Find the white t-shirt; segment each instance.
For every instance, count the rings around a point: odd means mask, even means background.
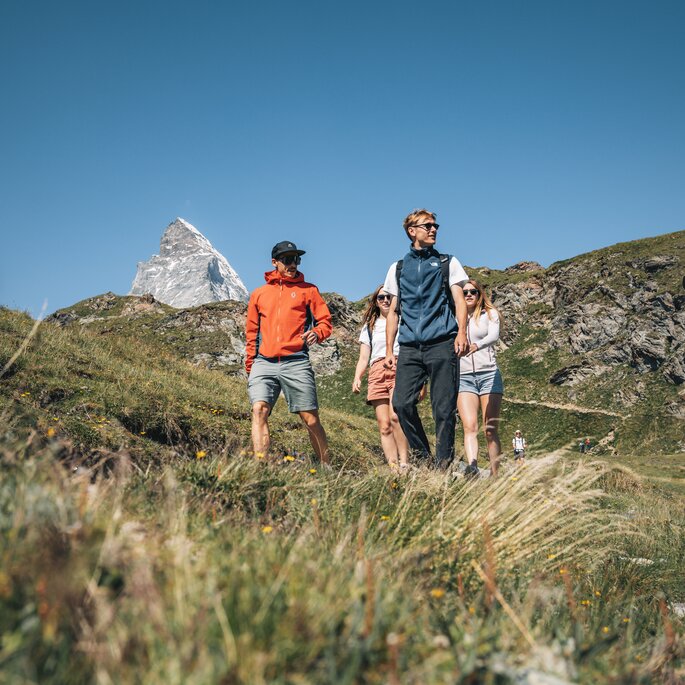
[[[512,444],[514,449],[518,450],[522,450],[526,447],[526,442],[524,438],[522,437],[515,436],[512,440]]]
[[[386,356],[386,319],[380,315],[375,322],[371,339],[371,353],[369,362],[370,366],[375,361]],[[368,325],[364,325],[359,337],[359,341],[364,344],[369,345]],[[397,335],[394,342],[393,351],[395,355],[399,355],[399,345]]]
[[[448,283],[450,287],[456,284],[462,286],[469,280],[469,278],[460,262],[456,257],[452,256],[449,265],[449,272]],[[398,288],[396,276],[396,271],[397,261],[390,266],[386,276],[383,288],[386,292],[396,297],[398,296]],[[439,258],[438,263],[439,266]]]

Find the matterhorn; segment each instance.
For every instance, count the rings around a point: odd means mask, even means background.
[[[188,222],[178,217],[166,229],[161,240],[159,255],[153,255],[149,261],[139,263],[130,294],[135,295],[152,294],[157,300],[177,308],[192,307],[211,302],[226,300],[248,301],[248,291],[238,275],[222,254],[215,250],[207,238]]]

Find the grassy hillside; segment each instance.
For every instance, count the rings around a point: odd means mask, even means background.
[[[126,449],[143,459],[159,459],[161,455],[192,457],[197,450],[240,451],[249,448],[250,424],[249,404],[244,380],[192,365],[153,338],[147,340],[124,334],[101,335],[99,330],[64,327],[46,323],[41,326],[25,352],[6,374],[0,387],[0,407],[21,426],[38,428],[73,440],[80,449]],[[368,461],[369,454],[380,455],[374,423],[329,408],[324,414],[334,455],[341,462],[359,463]],[[307,453],[309,446],[305,431],[292,429],[300,425],[280,403],[274,413],[272,434],[274,449],[284,454]],[[26,315],[0,308],[0,369],[28,336],[33,323]]]
[[[676,277],[682,270],[648,262],[660,254],[685,260],[682,233],[591,253],[537,272],[482,272],[507,306],[506,348],[499,354],[507,383],[501,430],[505,447],[512,432],[521,426],[532,444],[533,457],[523,469],[505,461],[500,479],[468,481],[419,467],[400,479],[383,466],[373,412],[350,389],[357,350],[354,318],[339,300],[337,315],[350,324],[339,335],[340,371],[319,378],[323,421],[331,441],[333,469],[312,462],[306,433],[280,402],[271,420],[274,455],[264,460],[250,453],[250,418],[244,378],[235,377],[241,362],[230,352],[240,335],[243,307],[226,303],[176,311],[147,299],[106,295],[77,304],[36,328],[29,316],[0,307],[0,645],[0,683],[284,684],[446,684],[681,683],[685,678],[685,464],[682,451],[681,386],[666,380],[664,370],[673,360],[682,308]],[[581,307],[609,294],[627,322],[599,347],[577,346],[602,310]],[[649,346],[629,347],[636,330],[648,324],[674,333],[651,358]],[[601,372],[570,384],[550,382],[561,371],[601,367]],[[575,443],[586,435],[601,443],[590,458],[577,455]]]
[[[641,475],[610,464],[543,455],[519,471],[506,464],[499,480],[464,482],[421,468],[399,480],[382,466],[375,424],[360,398],[349,395],[349,377],[322,378],[323,420],[331,440],[335,467],[329,471],[310,461],[306,434],[280,405],[272,421],[277,456],[267,461],[251,456],[245,381],[189,363],[173,346],[129,331],[43,324],[32,338],[29,316],[0,309],[0,370],[26,341],[28,345],[0,382],[0,682],[45,683],[456,683],[531,683],[555,677],[558,682],[678,682],[683,675],[685,648],[679,605],[684,602],[685,519],[675,457],[666,471]],[[552,445],[567,437],[566,416],[601,434],[612,418],[510,403],[504,406],[507,426],[522,420]],[[355,360],[351,345],[343,368]]]

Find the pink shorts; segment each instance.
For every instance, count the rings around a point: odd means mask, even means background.
[[[369,370],[368,381],[367,404],[371,404],[373,400],[389,400],[391,394],[395,386],[395,380],[396,374],[395,370],[387,369],[384,365],[385,357],[375,361]]]

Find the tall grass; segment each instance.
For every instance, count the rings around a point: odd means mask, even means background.
[[[682,519],[661,530],[657,553],[668,558],[656,568],[634,562],[651,544],[634,520],[622,515],[599,485],[608,481],[605,468],[595,463],[568,467],[557,459],[544,459],[495,481],[457,482],[423,469],[400,481],[383,470],[322,470],[303,459],[271,461],[228,455],[183,461],[171,469],[140,471],[123,452],[82,466],[68,444],[32,436],[28,441],[3,444],[0,492],[0,683],[428,683],[511,682],[540,671],[562,679],[675,682],[682,672],[682,624],[668,612],[672,597],[645,592],[651,582],[676,592],[667,572],[683,556]]]

